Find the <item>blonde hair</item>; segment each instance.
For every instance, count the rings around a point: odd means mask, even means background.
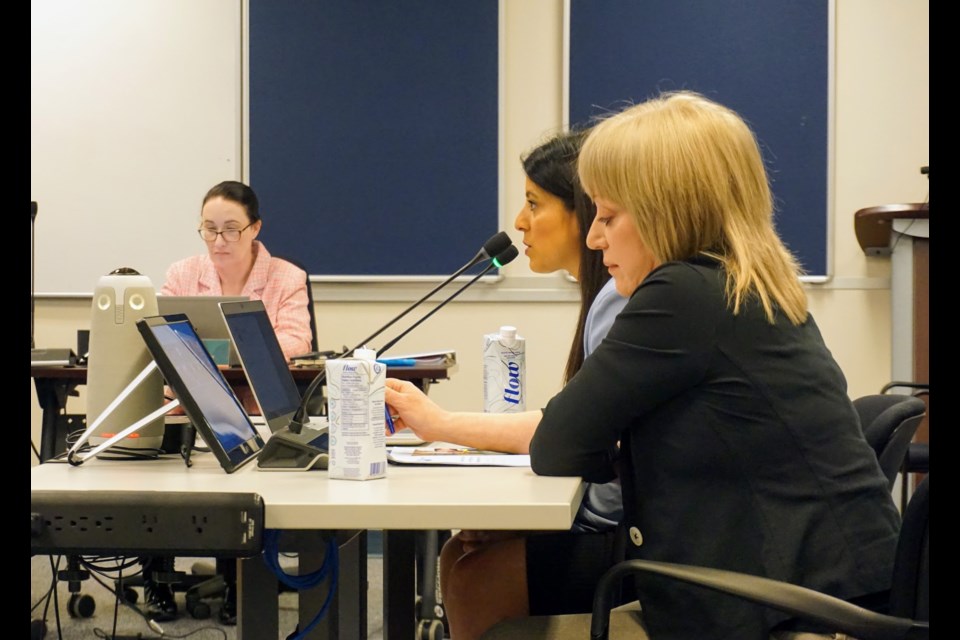
[[[685,91],[662,94],[658,97],[630,107],[598,123],[584,143],[577,165],[583,187],[591,197],[608,199],[629,210],[647,247],[659,262],[685,260],[702,253],[721,261],[726,273],[726,295],[735,315],[751,296],[757,296],[771,324],[778,309],[794,324],[801,324],[807,317],[807,299],[799,278],[801,269],[774,229],[772,196],[756,138],[742,118],[731,110],[696,93]]]

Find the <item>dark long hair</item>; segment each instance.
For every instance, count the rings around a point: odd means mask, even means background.
[[[567,209],[577,218],[581,249],[578,282],[581,300],[580,311],[564,374],[564,383],[568,382],[582,365],[584,358],[584,329],[589,308],[599,291],[610,277],[602,261],[602,252],[586,248],[586,237],[595,214],[595,205],[582,189],[577,174],[576,164],[581,146],[588,133],[588,129],[574,129],[555,136],[526,154],[521,160],[527,177],[539,187],[561,199]]]

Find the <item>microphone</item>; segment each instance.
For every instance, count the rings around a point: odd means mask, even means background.
[[[520,254],[515,245],[511,245],[498,256],[492,259],[490,264],[486,268],[465,284],[453,294],[434,308],[403,332],[377,351],[378,356],[382,355],[386,350],[393,346],[401,339],[405,336],[444,306],[462,293],[467,288],[473,284],[481,277],[494,268],[499,268],[513,261]]]
[[[472,261],[473,265],[485,259],[493,259],[497,257],[509,248],[513,244],[508,235],[505,231],[500,231],[485,242],[481,249]]]
[[[390,327],[433,295],[467,270],[483,260],[493,258],[505,251],[508,247],[512,246],[512,242],[506,232],[500,231],[485,242],[483,246],[473,258],[449,277],[382,327],[362,341],[352,349],[337,357],[349,357],[355,349],[364,345]]]
[[[519,255],[518,249],[514,246],[505,232],[501,232],[486,242],[484,247],[469,263],[441,285],[445,285],[468,268],[485,259],[489,259],[489,264],[480,272],[449,297],[377,352],[381,354],[438,310],[456,297],[480,278],[494,268],[499,268],[509,263]],[[304,391],[299,408],[289,424],[289,431],[299,434],[306,419],[307,407],[314,392],[325,379],[326,370],[319,373]],[[337,358],[348,357],[356,350],[381,333],[425,300],[441,287],[438,287],[412,305],[373,334]],[[493,257],[487,257],[488,253],[503,245],[504,237],[507,244]]]

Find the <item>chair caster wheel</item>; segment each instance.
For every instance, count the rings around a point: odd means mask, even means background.
[[[187,602],[186,607],[189,614],[195,619],[206,619],[210,617],[212,613],[210,606],[205,602],[200,601],[200,602],[193,603]]]
[[[94,598],[86,594],[76,594],[71,594],[68,602],[67,609],[70,616],[74,618],[88,618],[93,616],[96,605]]]
[[[445,635],[444,626],[440,620],[432,619],[434,620],[421,620],[417,626],[417,640],[443,640]]]
[[[41,620],[31,620],[31,640],[42,640],[46,635],[47,629],[45,621]]]
[[[123,589],[122,594],[125,601],[130,604],[136,604],[139,598],[136,590],[130,587],[125,586]]]

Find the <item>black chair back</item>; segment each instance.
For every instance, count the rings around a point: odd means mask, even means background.
[[[855,399],[853,403],[859,415],[864,436],[875,452],[883,472],[892,490],[897,475],[903,466],[910,444],[925,414],[926,406],[922,400],[911,395],[885,394],[874,394]]]
[[[926,474],[916,487],[907,505],[904,515],[898,545],[891,591],[890,615],[917,620],[929,621],[930,580],[929,573],[929,474]]]
[[[309,272],[303,264],[297,260],[283,255],[271,254],[275,257],[284,260],[305,271],[306,273],[306,286],[308,297],[308,306],[311,334],[311,351],[319,351],[315,313],[314,302],[311,283],[309,279]]]

